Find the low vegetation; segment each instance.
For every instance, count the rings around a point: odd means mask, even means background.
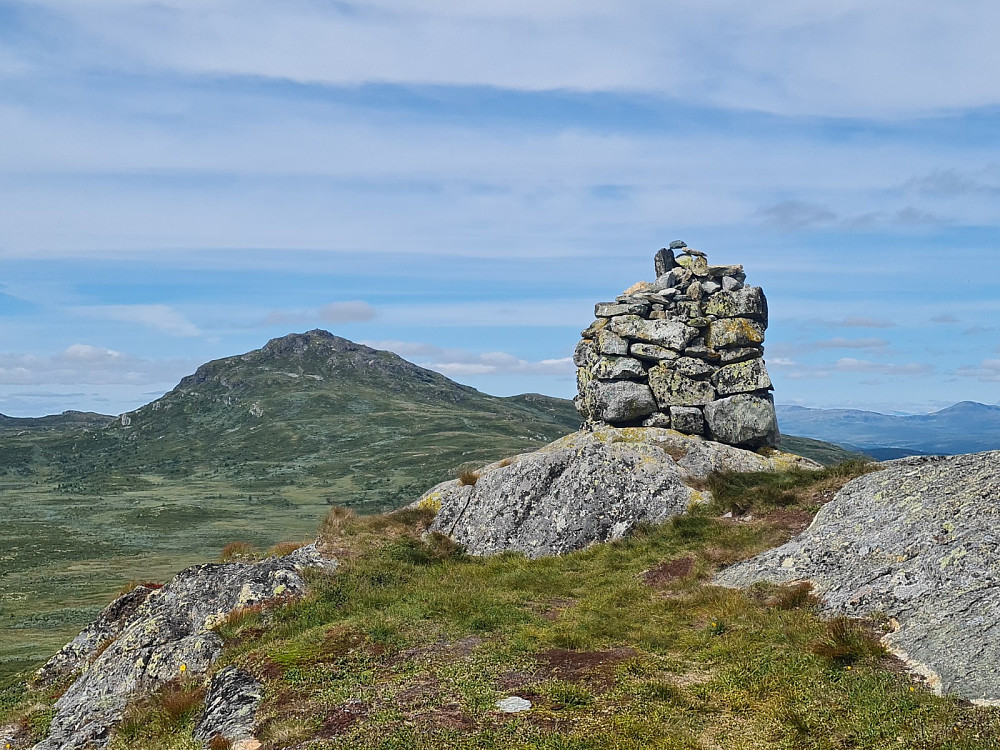
[[[238,611],[216,628],[227,646],[217,668],[237,663],[267,684],[256,734],[269,750],[307,744],[312,750],[430,748],[592,750],[617,748],[853,750],[986,750],[1000,743],[1000,712],[932,694],[880,645],[883,623],[823,617],[809,585],[757,586],[743,592],[711,585],[715,570],[783,541],[846,480],[868,469],[862,462],[818,472],[715,476],[710,483],[717,503],[657,527],[643,528],[626,539],[557,558],[533,560],[512,553],[484,559],[468,557],[447,538],[425,533],[434,512],[416,508],[366,518],[341,507],[332,510],[321,531],[321,544],[343,562],[336,574],[314,574],[307,599]],[[190,733],[201,686],[178,682],[133,709],[152,718],[125,722],[110,747],[195,748]],[[0,722],[39,700],[29,690],[0,693]],[[496,703],[511,695],[531,701],[530,711],[507,714]]]

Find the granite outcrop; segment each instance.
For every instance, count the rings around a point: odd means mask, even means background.
[[[482,467],[472,483],[469,478],[441,483],[425,493],[417,503],[438,511],[431,530],[446,534],[477,556],[515,550],[533,558],[562,554],[594,544],[621,538],[641,523],[659,523],[687,511],[692,505],[710,502],[711,496],[702,486],[712,471],[760,472],[794,468],[819,469],[818,464],[798,456],[770,450],[767,455],[657,427],[615,428],[601,423],[569,435],[535,451]]]
[[[303,573],[309,568],[333,572],[338,563],[321,556],[314,545],[307,545],[283,557],[272,557],[259,562],[207,564],[187,568],[162,587],[141,585],[112,602],[99,617],[42,667],[35,677],[36,686],[70,684],[57,703],[48,736],[32,750],[78,750],[104,747],[123,716],[130,700],[176,679],[197,679],[208,672],[222,650],[222,639],[213,629],[235,610],[304,594],[307,586]],[[218,735],[231,742],[246,738],[252,725],[252,709],[260,697],[260,685],[244,672],[223,669],[211,682],[206,713],[199,724],[198,735],[207,741]]]
[[[575,406],[587,422],[623,426],[661,427],[751,449],[777,445],[779,436],[772,396],[772,386],[763,358],[763,341],[768,322],[767,301],[761,287],[747,286],[743,265],[710,265],[706,255],[678,240],[657,252],[654,261],[656,281],[638,281],[613,301],[595,304],[595,321],[584,330],[574,353],[578,390]]]
[[[937,691],[988,704],[1000,703],[1000,451],[945,457],[916,457],[885,462],[879,470],[849,482],[820,510],[810,527],[792,541],[724,571],[716,578],[720,584],[742,588],[761,581],[780,583],[810,581],[828,612],[856,617],[874,617],[888,627],[883,641],[926,678]]]

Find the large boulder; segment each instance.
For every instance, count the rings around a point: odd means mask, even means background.
[[[777,420],[772,398],[770,394],[745,394],[741,393],[711,402],[705,405],[704,414],[709,433],[713,439],[734,445],[752,448],[775,445],[779,438]]]
[[[924,674],[940,691],[980,702],[1000,702],[1000,451],[960,456],[904,459],[885,463],[883,469],[849,482],[817,515],[810,528],[787,544],[723,571],[716,580],[723,585],[743,587],[759,581],[780,583],[811,581],[828,611],[854,616],[880,616],[896,628],[884,641]]]
[[[581,413],[596,421],[615,422],[630,422],[652,414],[657,410],[657,405],[650,387],[644,383],[625,380],[606,381],[592,380],[587,382],[577,398],[577,405]]]
[[[564,437],[535,452],[484,467],[473,485],[456,480],[440,484],[425,494],[418,503],[439,509],[431,529],[450,535],[474,555],[490,555],[505,551],[519,551],[531,557],[554,555],[619,538],[641,523],[657,523],[686,511],[691,504],[708,501],[707,493],[696,489],[712,471],[769,471],[794,466],[818,468],[815,462],[775,451],[770,457],[661,428],[616,428],[600,425]]]
[[[307,588],[302,573],[306,568],[336,569],[336,562],[322,558],[313,544],[285,556],[252,563],[205,564],[186,569],[160,589],[142,587],[111,604],[94,623],[80,634],[41,669],[37,679],[46,684],[77,675],[75,680],[55,704],[56,713],[47,738],[35,746],[34,750],[72,750],[105,746],[113,726],[121,720],[130,697],[182,676],[205,673],[221,652],[222,641],[212,628],[234,610],[272,600],[303,594]]]

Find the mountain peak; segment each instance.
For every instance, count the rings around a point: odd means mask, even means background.
[[[375,354],[379,351],[366,346],[335,335],[323,329],[313,329],[304,333],[293,333],[271,339],[259,352],[275,355],[301,354],[311,347],[318,347],[327,351],[344,352],[359,352]]]
[[[980,415],[1000,413],[1000,406],[994,405],[990,405],[972,401],[962,401],[933,413],[935,415],[949,415],[953,416],[975,414]]]

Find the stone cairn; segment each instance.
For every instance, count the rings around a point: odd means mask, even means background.
[[[595,308],[596,320],[585,330],[573,356],[579,385],[575,404],[588,424],[602,422],[618,427],[639,426],[671,428],[682,433],[703,436],[716,441],[747,448],[775,446],[779,437],[769,378],[761,355],[768,315],[766,299],[761,288],[744,285],[743,265],[709,265],[706,255],[677,240],[657,252],[655,260],[656,281],[635,283],[613,302],[598,303]]]

